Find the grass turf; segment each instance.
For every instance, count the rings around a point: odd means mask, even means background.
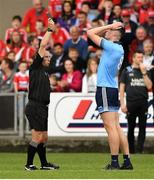
[[[26,153],[0,153],[0,179],[19,179],[57,179],[103,179],[107,178],[112,179],[118,179],[123,178],[127,179],[132,178],[130,179],[137,178],[141,179],[148,178],[154,178],[154,155],[149,155],[145,154],[141,155],[135,155],[131,156],[132,161],[134,166],[134,171],[122,171],[118,170],[114,171],[106,171],[102,169],[110,160],[110,154],[92,153],[48,153],[48,158],[51,162],[56,163],[60,165],[60,169],[55,171],[43,171],[39,170],[31,172],[24,170],[24,166],[26,158]],[[39,159],[36,155],[34,163],[39,167]],[[121,163],[123,158],[120,158]]]

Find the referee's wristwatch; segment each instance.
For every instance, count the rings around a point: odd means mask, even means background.
[[[47,31],[50,32],[54,32],[52,29],[48,28]]]

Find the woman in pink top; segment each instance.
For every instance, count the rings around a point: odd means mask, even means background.
[[[83,76],[81,72],[77,70],[74,70],[74,65],[72,60],[70,59],[66,59],[64,63],[64,66],[66,73],[64,73],[60,82],[59,81],[59,85],[63,88],[65,92],[81,92],[82,86],[82,78]]]

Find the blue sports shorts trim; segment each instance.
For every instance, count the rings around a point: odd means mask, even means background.
[[[117,88],[103,87],[97,87],[96,94],[95,98],[96,98],[97,109],[100,114],[104,112],[118,112],[120,106],[118,94],[118,90]]]

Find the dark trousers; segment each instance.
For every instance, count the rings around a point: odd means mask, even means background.
[[[128,140],[130,153],[135,153],[136,149],[135,148],[135,141],[134,130],[136,126],[136,119],[138,116],[138,124],[139,132],[137,142],[137,151],[141,153],[142,152],[143,152],[144,145],[146,133],[146,124],[147,118],[148,106],[148,102],[144,100],[145,101],[135,102],[127,102],[128,114],[127,113],[128,127]]]

